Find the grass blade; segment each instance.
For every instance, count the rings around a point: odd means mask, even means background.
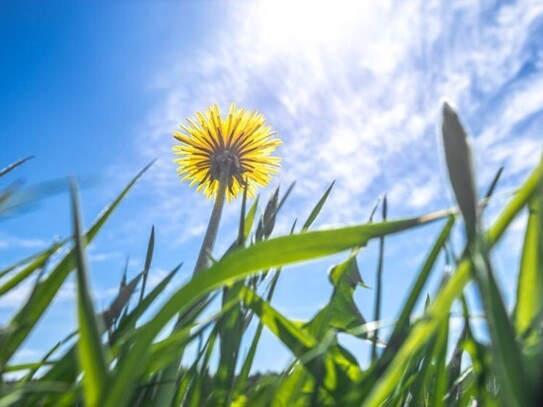
[[[527,225],[523,245],[516,297],[517,301],[514,310],[514,321],[517,334],[521,337],[531,325],[543,308],[543,249],[542,245],[543,237],[543,188],[541,185],[538,192],[533,196],[528,205],[529,212]]]
[[[19,160],[14,163],[13,163],[2,169],[0,169],[0,177],[5,175],[16,168],[24,163],[29,160],[34,158],[34,156],[32,155]]]
[[[101,341],[102,331],[95,313],[90,294],[88,280],[88,267],[84,247],[86,246],[82,232],[79,198],[75,181],[71,181],[71,191],[76,257],[78,326],[79,330],[78,352],[83,376],[83,387],[85,398],[85,404],[91,406],[97,406],[101,396],[104,393],[109,375],[104,348]]]
[[[329,195],[335,183],[335,181],[333,181],[329,187],[325,192],[311,212],[307,219],[304,223],[301,230],[304,231],[308,230],[315,220],[319,214]]]
[[[443,112],[442,137],[446,162],[450,181],[453,189],[461,212],[464,219],[468,238],[470,241],[474,238],[478,223],[477,202],[472,160],[468,137],[460,121],[456,112],[446,103],[443,104]]]
[[[141,303],[144,297],[147,279],[151,264],[154,251],[155,239],[155,230],[153,224],[148,244],[145,263],[143,274],[143,278],[139,301]]]

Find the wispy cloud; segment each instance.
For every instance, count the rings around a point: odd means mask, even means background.
[[[28,248],[29,249],[38,249],[43,248],[47,246],[49,242],[42,239],[30,238],[24,238],[0,233],[0,250]]]

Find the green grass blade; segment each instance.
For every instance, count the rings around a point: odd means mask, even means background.
[[[254,221],[259,199],[257,197],[251,206],[246,216],[244,223],[244,239],[246,240],[249,236],[249,234],[252,228]]]
[[[447,392],[448,384],[448,373],[446,364],[449,332],[449,320],[444,320],[441,327],[438,330],[436,345],[433,356],[434,360],[435,372],[434,387],[433,385],[432,397],[430,403],[433,407],[439,407],[444,406],[444,398]]]
[[[252,341],[248,352],[246,356],[236,382],[236,388],[237,392],[241,392],[247,382],[253,363],[257,348],[263,329],[263,324],[259,321],[255,334]],[[266,298],[267,303],[271,302],[280,274],[281,269],[278,269],[273,276]]]
[[[242,200],[240,217],[238,231],[237,243],[240,247],[244,244],[246,239],[245,230],[246,207],[247,203],[247,185],[248,184],[244,183],[243,194]]]
[[[519,336],[522,336],[531,325],[543,308],[543,248],[542,244],[543,240],[543,186],[540,186],[538,191],[530,200],[528,206],[529,212],[522,253],[517,287],[516,304],[514,310],[514,319],[516,331]]]
[[[446,102],[443,107],[443,138],[446,160],[450,179],[460,209],[465,220],[467,236],[470,243],[469,250],[477,283],[489,321],[496,367],[499,379],[504,390],[502,394],[508,399],[508,403],[513,406],[522,406],[530,404],[524,389],[526,381],[519,349],[516,344],[513,330],[495,280],[484,240],[478,238],[478,210],[471,152],[467,136],[456,113]]]
[[[443,104],[443,112],[442,137],[446,162],[450,181],[453,189],[461,212],[464,219],[468,238],[471,240],[474,238],[478,223],[477,202],[476,191],[471,154],[468,137],[460,121],[456,112],[446,103]]]
[[[492,342],[492,349],[494,366],[498,382],[503,390],[500,393],[510,406],[521,407],[534,404],[530,393],[526,388],[527,379],[525,374],[520,351],[515,339],[516,336],[508,315],[496,282],[484,242],[480,241],[470,246],[470,253],[476,280],[488,320]]]
[[[151,231],[151,232],[148,244],[145,263],[143,274],[143,278],[139,301],[141,303],[144,297],[147,279],[148,274],[150,269],[154,251],[155,239],[155,230],[153,225]]]
[[[318,202],[311,212],[307,219],[304,223],[301,230],[304,231],[308,230],[318,216],[328,197],[335,183],[335,181],[333,181]]]
[[[76,257],[78,327],[79,331],[78,351],[81,368],[83,375],[83,387],[85,398],[85,405],[92,406],[97,406],[101,396],[105,390],[108,378],[108,371],[104,347],[101,341],[102,331],[95,313],[90,293],[88,281],[88,269],[86,257],[84,250],[86,246],[82,232],[79,198],[75,181],[71,181],[71,191]]]

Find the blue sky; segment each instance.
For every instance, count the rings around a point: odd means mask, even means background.
[[[87,225],[135,173],[154,157],[159,160],[133,191],[89,251],[96,304],[104,307],[115,291],[126,256],[130,255],[130,273],[140,272],[151,224],[157,228],[157,247],[151,281],[156,282],[180,261],[186,262],[177,284],[188,277],[209,215],[210,203],[176,179],[171,150],[173,130],[187,117],[215,102],[225,109],[232,101],[243,107],[260,110],[285,143],[278,151],[284,162],[281,172],[261,194],[266,200],[272,188],[298,181],[279,223],[277,233],[285,233],[295,218],[304,218],[333,179],[336,186],[316,226],[321,227],[365,221],[377,197],[387,191],[391,217],[414,215],[452,205],[437,135],[440,103],[445,97],[455,104],[473,137],[479,185],[483,191],[500,165],[506,165],[501,190],[517,186],[540,157],[543,120],[543,5],[537,1],[413,2],[256,2],[48,2],[3,1],[0,7],[0,115],[1,129],[0,167],[32,153],[37,156],[4,182],[21,178],[28,184],[78,175],[83,183],[82,199]],[[37,207],[0,221],[0,266],[46,246],[53,239],[70,235],[68,196],[64,193],[42,200]],[[424,254],[424,246],[436,236],[438,225],[388,239],[385,272],[385,318],[394,316]],[[289,317],[308,318],[326,302],[330,291],[325,272],[340,256],[283,273],[274,304]],[[69,282],[19,358],[37,356],[71,329],[75,316],[73,282]],[[259,358],[262,368],[281,368],[290,357],[268,336]],[[514,249],[495,260],[505,293],[513,289],[515,261]],[[239,201],[227,208],[216,251],[221,254],[233,235]],[[5,323],[24,299],[27,287],[23,287],[0,300],[0,322]],[[371,244],[359,260],[364,280],[373,286],[376,248]],[[372,316],[373,291],[359,290],[356,296],[366,317]],[[517,249],[524,220],[520,218],[504,244]],[[499,199],[489,210],[494,215],[504,201]]]

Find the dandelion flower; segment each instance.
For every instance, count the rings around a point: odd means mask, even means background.
[[[174,137],[183,144],[173,146],[173,153],[179,157],[175,161],[179,166],[177,170],[179,176],[192,187],[196,186],[197,191],[201,191],[209,198],[218,196],[221,176],[226,184],[227,200],[235,198],[243,189],[246,182],[248,195],[253,196],[257,185],[263,186],[268,184],[272,174],[276,173],[280,162],[280,158],[269,156],[282,141],[272,137],[275,133],[266,124],[266,120],[262,114],[238,108],[232,103],[227,117],[223,120],[217,105],[210,106],[204,113],[196,113],[194,120],[187,119],[188,125],[180,125],[182,131],[174,131]]]

